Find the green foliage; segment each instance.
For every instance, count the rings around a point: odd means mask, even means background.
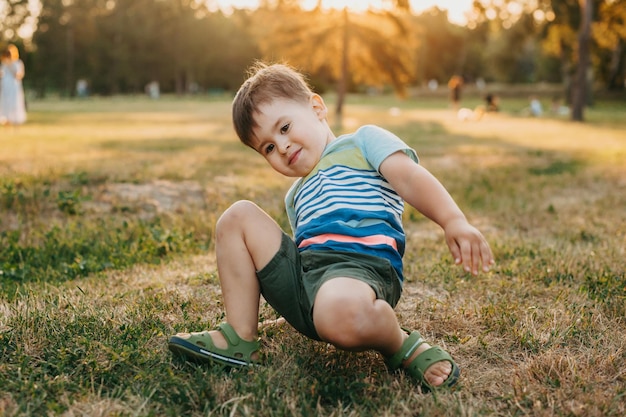
[[[581,163],[578,161],[565,161],[557,160],[555,161],[551,161],[548,166],[540,167],[530,167],[528,172],[534,175],[560,175],[566,173],[575,174],[580,168]]]
[[[10,180],[5,180],[2,184],[0,188],[0,192],[1,204],[4,209],[9,209],[13,208],[16,204],[24,201],[24,195],[21,189],[20,184]]]
[[[2,294],[9,296],[25,283],[34,282],[58,283],[111,269],[122,269],[138,263],[156,263],[173,254],[198,250],[207,246],[207,242],[197,241],[191,232],[163,227],[159,218],[148,221],[123,221],[120,225],[105,219],[84,221],[79,220],[69,222],[63,227],[55,226],[50,229],[30,235],[28,243],[21,239],[22,234],[20,230],[0,232],[0,283],[2,283]]]
[[[343,83],[354,90],[374,86],[404,92],[410,87],[423,85],[433,78],[444,84],[453,74],[463,74],[470,80],[481,78],[489,81],[527,83],[543,81],[568,83],[577,64],[577,38],[579,6],[577,1],[543,0],[539,2],[499,1],[485,0],[474,2],[467,27],[449,23],[447,12],[434,8],[412,15],[404,2],[392,2],[389,10],[350,15],[345,24],[341,10],[300,10],[298,2],[262,2],[257,10],[237,10],[228,15],[209,9],[207,2],[180,0],[122,0],[112,1],[90,0],[75,1],[43,0],[33,39],[34,47],[28,47],[26,85],[42,96],[51,91],[74,97],[77,79],[87,80],[91,94],[143,93],[147,83],[157,80],[163,92],[182,94],[233,91],[239,86],[245,70],[254,60],[287,61],[307,71],[315,85],[324,88],[335,87],[342,77],[351,77]],[[592,60],[597,83],[612,90],[623,90],[625,73],[623,62],[626,58],[623,2],[595,0],[594,43]],[[0,31],[5,25],[15,29],[30,12],[30,8],[18,7],[26,0],[12,0],[7,10],[16,12],[13,19],[0,19]],[[342,74],[341,64],[344,51],[351,71]],[[346,33],[346,47],[341,43]]]
[[[18,30],[32,15],[33,10],[28,5],[29,0],[11,0],[5,2],[0,10],[0,40],[4,41],[13,42],[19,39]],[[0,41],[0,49],[4,49],[6,47],[6,43]]]
[[[80,207],[80,203],[82,199],[79,190],[75,190],[70,192],[62,191],[58,192],[57,202],[58,208],[63,212],[69,215],[74,215],[79,213]]]
[[[420,84],[424,84],[433,79],[446,84],[452,74],[459,72],[459,48],[466,43],[464,37],[468,37],[468,49],[476,45],[480,45],[475,54],[468,57],[469,64],[466,70],[473,74],[486,74],[482,70],[484,65],[483,58],[484,43],[482,39],[474,41],[475,33],[467,33],[457,26],[450,23],[447,19],[447,13],[434,9],[421,15],[413,17],[412,21],[416,36],[418,40],[416,54],[418,61],[416,79]]]
[[[161,90],[181,94],[194,91],[200,86],[204,89],[233,89],[240,83],[242,74],[250,62],[259,55],[256,45],[248,34],[245,25],[238,25],[234,18],[226,18],[222,13],[210,13],[201,2],[144,0],[119,0],[112,2],[89,0],[70,2],[55,0],[42,0],[37,30],[33,39],[38,48],[27,68],[28,75],[24,81],[42,96],[49,90],[59,91],[65,96],[75,96],[76,80],[87,79],[90,93],[95,94],[142,93],[146,84],[154,80],[159,81]],[[220,45],[219,49],[206,45]]]
[[[626,316],[626,273],[622,270],[614,271],[611,267],[607,267],[599,271],[590,271],[585,277],[584,287],[592,298],[605,306],[606,314],[611,317],[620,318]]]

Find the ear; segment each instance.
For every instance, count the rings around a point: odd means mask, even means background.
[[[316,94],[312,94],[310,100],[311,105],[314,111],[317,115],[320,120],[326,119],[328,111],[328,109],[323,99],[320,95]]]

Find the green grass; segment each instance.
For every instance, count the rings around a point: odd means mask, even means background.
[[[443,182],[471,220],[488,237],[498,261],[492,272],[472,278],[453,265],[438,228],[409,207],[405,214],[407,241],[405,290],[396,311],[403,326],[416,329],[451,352],[463,370],[457,391],[424,396],[401,374],[388,374],[381,357],[374,352],[346,353],[306,339],[287,326],[262,331],[264,368],[253,371],[230,371],[184,363],[167,352],[168,335],[215,326],[224,319],[213,247],[213,227],[221,211],[242,197],[256,201],[287,230],[282,200],[291,181],[273,172],[257,154],[239,144],[231,128],[228,98],[188,99],[165,97],[157,102],[137,97],[67,101],[36,101],[29,103],[29,123],[0,131],[0,416],[76,415],[103,416],[522,416],[621,416],[626,414],[626,321],[626,162],[626,103],[598,101],[586,114],[588,123],[574,123],[562,117],[526,118],[520,113],[526,98],[502,100],[503,112],[471,122],[460,122],[442,97],[398,101],[392,97],[350,97],[341,133],[364,123],[375,123],[393,130],[417,150],[423,164]],[[275,318],[275,313],[263,303],[260,320]],[[466,106],[480,105],[480,97],[466,97]]]

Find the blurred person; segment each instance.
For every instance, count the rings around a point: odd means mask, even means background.
[[[0,74],[1,78],[0,87],[0,123],[4,125],[8,124],[13,125],[23,124],[26,120],[26,113],[24,93],[22,82],[25,72],[24,64],[19,58],[19,49],[14,45],[10,44],[2,53],[1,57]]]
[[[448,87],[450,91],[450,97],[453,109],[458,110],[461,98],[461,92],[463,85],[464,81],[462,77],[458,75],[454,75],[448,82]]]
[[[543,112],[543,108],[541,102],[538,98],[537,96],[532,96],[530,97],[529,110],[531,115],[537,117],[538,117],[542,116]]]
[[[552,113],[556,115],[563,116],[569,115],[570,111],[569,107],[568,106],[563,104],[560,98],[561,97],[556,96],[552,98],[551,109]]]
[[[145,86],[146,93],[151,99],[155,99],[155,100],[160,98],[160,86],[158,81],[154,80],[149,83]]]
[[[458,109],[457,116],[458,120],[463,121],[477,121],[481,120],[485,113],[485,107],[481,105],[482,106],[477,106],[474,110],[465,107]]]
[[[79,98],[83,98],[88,97],[89,93],[89,89],[87,80],[82,78],[77,80],[76,85],[76,93]]]
[[[485,106],[486,104],[485,111],[488,112],[498,112],[499,110],[499,98],[493,94],[492,93],[488,93],[485,97]]]

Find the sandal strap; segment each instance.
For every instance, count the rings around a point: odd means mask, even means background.
[[[232,326],[228,322],[223,322],[217,326],[218,330],[222,332],[222,333],[226,339],[229,346],[235,346],[242,342],[246,342],[240,338]]]
[[[424,375],[427,369],[435,363],[446,361],[451,363],[454,369],[456,365],[450,354],[438,346],[432,346],[432,347],[419,354],[406,368],[406,372],[418,379],[421,384],[425,384]],[[453,372],[440,387],[452,385],[457,381]]]
[[[456,363],[455,363],[450,354],[438,346],[433,346],[420,354],[414,361],[412,361],[406,369],[407,373],[419,381],[424,392],[434,391],[434,390],[453,387],[458,381],[460,376],[460,369]],[[424,375],[427,369],[434,364],[442,361],[446,361],[451,364],[452,368],[451,372],[443,383],[435,387],[431,385],[425,380]]]
[[[407,374],[419,382],[424,392],[432,391],[437,388],[449,388],[456,384],[460,375],[460,369],[453,359],[450,354],[438,346],[432,346],[415,357],[404,369]],[[399,369],[416,351],[425,341],[418,331],[412,331],[403,343],[402,347],[397,353],[386,359],[387,366],[393,371]],[[443,361],[451,362],[452,368],[450,375],[442,384],[437,387],[433,387],[425,380],[424,375],[427,369],[434,364]],[[402,329],[409,334],[408,329]]]
[[[217,347],[214,342],[213,338],[209,331],[186,333],[180,333],[171,337],[169,341],[169,348],[174,352],[180,353],[188,358],[202,362],[212,361],[220,363],[227,366],[235,366],[237,367],[258,365],[260,361],[252,359],[252,354],[260,350],[260,343],[258,339],[251,341],[247,341],[241,338],[235,331],[232,326],[226,323],[218,325],[217,330],[224,336],[226,343],[226,348]]]
[[[226,349],[221,349],[214,347],[214,349],[233,354],[241,354],[246,361],[252,363],[251,355],[260,348],[259,340],[247,341],[241,338],[230,324],[226,322],[224,322],[218,325],[218,330],[223,334],[226,339],[228,346]]]
[[[405,361],[409,359],[422,344],[425,343],[425,340],[418,331],[414,331],[410,333],[408,338],[404,341],[400,350],[386,360],[387,365],[391,370],[395,370],[400,368]]]

